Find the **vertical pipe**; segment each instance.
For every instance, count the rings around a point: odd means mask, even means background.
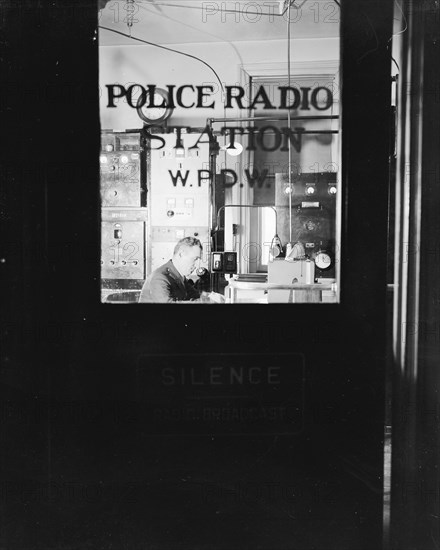
[[[292,241],[292,190],[291,173],[292,169],[291,164],[291,154],[292,156],[291,147],[291,141],[289,138],[288,143],[288,168],[289,208],[289,243],[293,242]],[[290,48],[291,44],[290,29],[290,17],[292,0],[289,0],[288,8],[287,29],[287,45],[288,73],[288,89],[290,89],[291,79],[291,57]],[[289,133],[291,128],[291,124],[290,109],[288,109],[287,114]]]
[[[390,534],[392,550],[438,549],[440,545],[439,521],[440,505],[438,497],[440,448],[439,406],[440,380],[438,368],[439,347],[438,322],[440,315],[440,264],[438,260],[440,225],[438,206],[440,199],[438,153],[440,146],[440,103],[435,93],[439,83],[437,67],[440,63],[440,33],[438,24],[440,13],[439,2],[421,2],[403,0],[400,6],[408,24],[400,47],[401,84],[399,88],[398,140],[396,185],[395,292],[393,338],[393,441],[391,496],[391,523]]]

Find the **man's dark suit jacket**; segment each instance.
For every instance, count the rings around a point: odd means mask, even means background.
[[[173,264],[172,260],[169,261],[157,269],[149,276],[145,282],[140,295],[139,302],[146,302],[169,303],[179,301],[188,301],[198,299],[201,295],[186,278],[182,277]]]

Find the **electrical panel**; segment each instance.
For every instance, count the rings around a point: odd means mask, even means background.
[[[141,137],[140,131],[119,132],[103,131],[101,137],[100,167],[101,207],[101,272],[102,288],[124,289],[133,287],[134,282],[140,288],[147,274],[146,240],[147,236],[146,179],[146,153]]]
[[[203,247],[202,257],[198,267],[208,268],[210,251],[210,201],[211,185],[209,169],[209,144],[200,143],[195,154],[176,159],[173,154],[176,138],[174,134],[161,135],[165,143],[163,150],[155,149],[156,141],[152,140],[150,149],[139,131],[122,132],[104,131],[101,137],[100,165],[101,171],[102,224],[101,237],[101,275],[103,288],[120,289],[141,288],[148,275],[171,258],[177,241],[185,237],[193,237],[199,239]],[[191,147],[199,140],[200,134],[186,134],[181,137],[185,147]]]
[[[102,221],[101,279],[144,279],[146,275],[145,266],[145,223],[141,221],[124,221]]]
[[[156,142],[152,140],[152,147],[149,153],[149,203],[150,223],[148,236],[151,270],[152,271],[170,259],[176,244],[181,238],[194,237],[200,240],[203,247],[202,259],[199,266],[209,268],[210,240],[210,196],[211,190],[209,168],[209,144],[200,143],[195,154],[190,157],[190,147],[194,146],[201,134],[182,134],[182,142],[184,150],[183,157],[175,158],[176,135],[172,134],[163,134],[157,135],[165,141],[162,149],[153,148]]]
[[[299,241],[304,246],[306,257],[314,260],[316,265],[315,276],[319,278],[335,278],[336,248],[336,197],[339,190],[337,180],[337,174],[332,172],[323,172],[321,173],[303,173],[292,182],[288,183],[287,175],[279,173],[275,174],[275,203],[278,215],[278,234],[284,246],[289,240],[289,199],[291,203],[292,237],[293,242]]]
[[[144,184],[145,178],[144,172],[145,168],[145,152],[142,146],[139,133],[126,133],[112,132],[102,134],[101,141],[100,166],[101,180],[101,193],[102,207],[137,207],[144,206],[146,189]]]
[[[219,252],[212,252],[211,257],[211,268],[212,272],[217,273],[236,274],[238,270],[237,263],[237,252],[225,252],[221,251]]]

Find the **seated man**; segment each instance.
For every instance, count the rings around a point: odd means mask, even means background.
[[[187,237],[178,241],[174,249],[173,255],[172,259],[158,268],[147,278],[141,292],[139,302],[151,302],[168,303],[182,301],[190,301],[199,300],[201,293],[193,287],[193,282],[187,279],[194,270],[196,265],[202,254],[202,245],[199,239],[191,237]]]

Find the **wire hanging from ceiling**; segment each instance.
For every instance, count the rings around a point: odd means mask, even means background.
[[[291,179],[292,163],[292,158],[291,141],[289,138],[288,143],[288,187],[289,191],[288,195],[289,201],[289,243],[293,242],[292,241],[292,183]],[[289,1],[287,8],[288,12],[287,23],[287,49],[288,89],[290,89],[291,83],[291,41],[290,18],[290,12],[292,1]],[[291,123],[290,108],[287,112],[288,127],[290,133],[291,127]]]
[[[111,28],[100,25],[98,25],[98,28],[106,30],[120,35],[130,39],[152,46],[185,56],[196,60],[202,63],[210,69],[215,75],[218,81],[223,92],[224,92],[224,88],[222,83],[218,74],[212,66],[202,59],[196,56],[155,43],[144,40]]]

